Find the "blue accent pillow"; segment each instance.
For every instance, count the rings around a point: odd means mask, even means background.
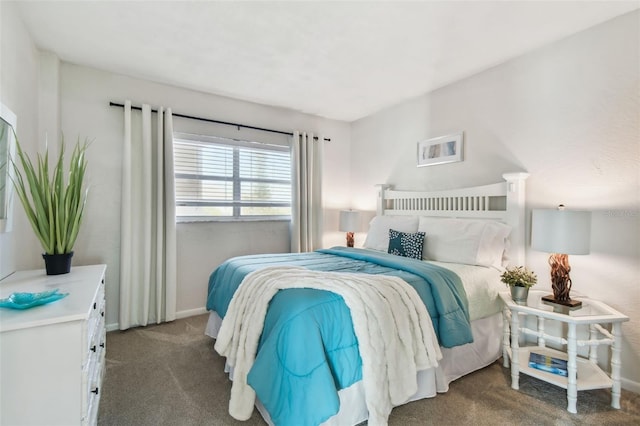
[[[408,233],[397,231],[389,228],[389,238],[388,253],[401,256],[417,259],[422,259],[422,256],[425,234],[424,232]]]

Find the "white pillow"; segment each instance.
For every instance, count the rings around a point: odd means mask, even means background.
[[[371,221],[369,225],[369,230],[363,246],[365,248],[387,252],[389,243],[389,229],[393,229],[397,231],[409,233],[414,233],[418,231],[418,216],[376,216]]]
[[[485,266],[493,266],[498,268],[502,266],[503,256],[507,243],[507,238],[512,228],[504,223],[486,220],[420,217],[418,231],[426,233],[422,259]]]

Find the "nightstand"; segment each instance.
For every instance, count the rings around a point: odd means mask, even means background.
[[[586,298],[582,299],[582,307],[565,313],[555,312],[552,306],[544,304],[541,299],[549,292],[541,291],[530,291],[526,306],[515,303],[508,292],[499,293],[505,305],[503,312],[504,329],[503,344],[503,354],[504,366],[508,368],[510,359],[512,385],[512,389],[519,390],[519,376],[521,372],[563,388],[567,389],[567,410],[571,413],[576,413],[577,391],[604,388],[611,388],[611,407],[620,409],[620,381],[622,322],[628,321],[629,318],[601,302]],[[542,371],[528,366],[530,352],[538,353],[567,360],[568,377]],[[597,365],[597,348],[601,345],[609,345],[611,349],[610,376]],[[545,332],[546,321],[557,322],[561,324],[562,331],[559,336]],[[537,340],[537,345],[520,347],[519,341],[521,333],[525,336],[534,336]],[[589,346],[588,359],[578,356],[578,347]],[[546,347],[547,341],[566,348],[566,352]],[[528,315],[534,319],[527,321]],[[530,326],[533,321],[536,325]]]

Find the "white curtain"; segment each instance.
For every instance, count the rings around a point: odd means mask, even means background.
[[[324,138],[320,137],[314,142],[314,134],[302,133],[297,131],[293,133],[292,148],[292,194],[291,247],[291,253],[308,252],[321,247],[322,243],[322,171]]]
[[[124,111],[124,137],[122,183],[120,279],[120,307],[119,326],[122,330],[132,327],[175,320],[176,306],[176,248],[175,199],[173,156],[173,131],[171,109],[158,108],[157,114],[153,114],[149,105],[143,104],[141,114],[132,114],[130,101],[126,101]]]

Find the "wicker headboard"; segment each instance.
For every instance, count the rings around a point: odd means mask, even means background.
[[[404,215],[470,218],[496,220],[509,224],[512,228],[510,239],[509,258],[511,264],[524,265],[525,245],[525,181],[529,175],[528,173],[507,173],[502,175],[506,181],[488,185],[439,191],[406,191],[394,190],[388,185],[379,185],[377,215]]]

